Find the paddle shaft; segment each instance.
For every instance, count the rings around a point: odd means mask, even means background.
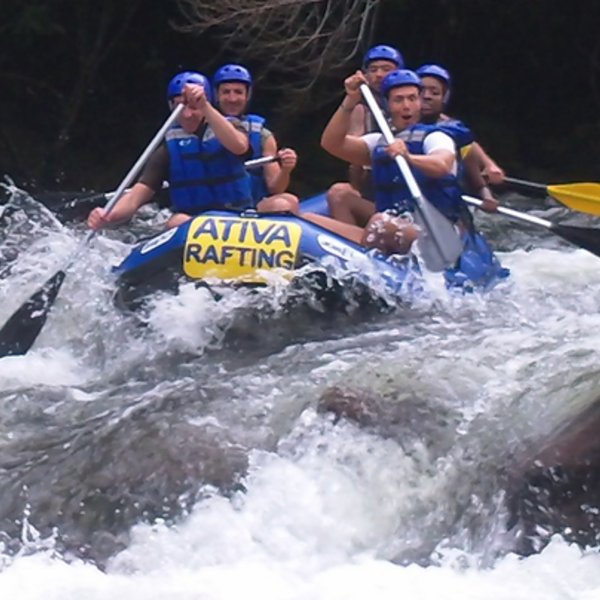
[[[505,207],[498,207],[497,212],[512,218],[543,227],[567,241],[588,251],[595,255],[600,257],[600,229],[570,226],[563,225],[549,221],[545,219],[524,213]],[[463,200],[472,205],[479,207],[484,203],[478,198],[463,195]]]
[[[185,106],[184,104],[178,104],[155,135],[121,182],[117,189],[111,196],[104,208],[106,215],[111,212],[119,200],[125,193],[139,173],[151,155],[158,147],[161,143],[168,129],[172,126],[183,110]],[[89,230],[85,237],[79,245],[64,269],[66,269],[71,266],[78,255],[93,238],[98,230]]]
[[[174,123],[184,108],[185,104],[179,104],[172,112],[163,125],[157,132],[151,141],[127,174],[105,207],[105,210],[107,214],[112,210],[120,198],[131,184],[151,155],[158,147],[162,141],[167,131]]]
[[[513,218],[519,220],[531,223],[532,224],[544,227],[551,230],[555,224],[548,220],[521,212],[502,206],[498,206],[497,211],[499,213]],[[465,202],[474,206],[479,207],[483,206],[483,201],[479,198],[463,195],[462,197]]]
[[[279,161],[279,156],[265,156],[245,161],[244,166],[247,169],[251,169],[258,168],[264,165]]]
[[[528,181],[510,177],[505,177],[504,180],[507,183],[542,192],[547,193],[547,186],[543,184]]]
[[[276,162],[280,159],[276,156],[265,156],[254,159],[248,160],[244,162],[244,167],[250,170],[258,168],[271,163]],[[119,191],[117,190],[113,192],[107,192],[99,195],[96,197],[104,197],[108,200],[111,200]],[[162,189],[167,189],[170,187],[168,181],[164,181],[162,185]],[[125,193],[129,192],[131,188],[127,188],[124,192]],[[104,210],[108,210],[106,206]]]
[[[600,216],[600,183],[584,182],[561,184],[554,184],[546,185],[513,178],[506,178],[507,182],[516,186],[527,190],[531,190],[537,194],[545,195],[549,196],[573,210],[597,216]]]

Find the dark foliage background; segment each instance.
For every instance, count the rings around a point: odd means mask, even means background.
[[[256,86],[252,110],[266,115],[281,144],[297,148],[301,161],[293,182],[296,193],[312,193],[345,174],[345,166],[326,155],[318,146],[319,134],[341,95],[343,77],[360,65],[360,54],[373,43],[392,43],[401,49],[409,66],[436,61],[451,69],[455,82],[450,112],[464,119],[475,131],[479,140],[510,174],[550,182],[600,180],[600,4],[593,0],[575,0],[568,4],[557,0],[380,0],[372,30],[360,40],[359,51],[343,70],[336,69],[319,79],[295,110],[286,101],[286,85],[294,79],[294,71],[279,77],[281,86]],[[183,69],[197,69],[210,75],[224,61],[244,62],[259,76],[263,66],[223,50],[226,35],[216,27],[200,35],[178,31],[183,20],[176,0],[102,0],[3,0],[3,18],[0,28],[0,175],[7,174],[24,187],[50,189],[89,189],[106,190],[114,188],[166,117],[165,86],[172,75]]]

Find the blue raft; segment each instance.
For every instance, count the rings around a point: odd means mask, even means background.
[[[502,266],[484,237],[481,233],[472,231],[463,234],[463,251],[454,268],[444,270],[444,278],[448,288],[461,288],[467,291],[492,289],[499,281],[508,278],[510,271]],[[321,193],[304,200],[302,204],[302,212],[309,212],[329,216],[328,206],[325,193]]]
[[[359,288],[373,297],[393,297],[398,300],[410,300],[422,286],[422,273],[415,256],[387,256],[376,250],[369,250],[298,216],[286,213],[259,213],[252,211],[209,210],[176,228],[170,229],[139,243],[113,271],[118,281],[118,294],[123,304],[130,307],[149,294],[159,289],[174,289],[182,281],[195,281],[202,285],[220,283],[240,285],[263,285],[274,277],[283,277],[295,282],[307,280],[318,285]],[[465,235],[465,249],[455,267],[443,273],[448,288],[477,289],[487,290],[508,276],[508,270],[502,267],[481,234]],[[324,196],[320,195],[302,202],[302,210],[324,213]]]

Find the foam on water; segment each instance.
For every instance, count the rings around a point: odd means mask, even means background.
[[[33,350],[25,356],[13,356],[5,357],[0,360],[0,380],[3,392],[32,386],[44,385],[49,386],[79,386],[93,373],[83,368],[69,352],[53,349]]]
[[[255,475],[247,497],[237,503],[215,496],[197,505],[193,513],[178,526],[138,526],[131,546],[113,561],[106,573],[78,561],[67,564],[47,550],[5,561],[0,580],[1,597],[17,596],[24,600],[60,598],[64,600],[127,598],[132,600],[173,599],[233,600],[241,597],[280,600],[352,600],[397,598],[499,600],[593,600],[600,594],[600,555],[595,551],[585,552],[557,537],[538,555],[522,558],[508,554],[489,569],[477,568],[477,558],[462,552],[446,551],[439,566],[396,565],[378,556],[372,546],[373,506],[366,506],[360,495],[366,491],[326,465],[321,474],[270,456]],[[345,498],[345,505],[339,506],[339,498]]]
[[[600,597],[600,557],[596,549],[585,552],[557,537],[538,555],[523,558],[508,554],[482,569],[481,551],[456,550],[447,540],[436,549],[436,566],[398,565],[390,559],[413,541],[417,547],[428,529],[439,527],[439,505],[455,509],[452,494],[467,494],[475,476],[465,467],[486,467],[465,461],[473,436],[490,455],[500,446],[553,427],[595,398],[600,372],[596,355],[600,342],[600,259],[580,250],[545,248],[502,253],[499,258],[512,270],[511,280],[486,295],[450,296],[441,291],[438,277],[427,299],[402,318],[313,342],[300,341],[242,367],[216,363],[210,387],[216,397],[210,413],[197,415],[198,422],[225,424],[250,447],[250,469],[244,480],[245,491],[226,498],[212,490],[176,523],[136,524],[128,547],[110,561],[105,572],[79,560],[60,558],[51,543],[28,542],[15,557],[0,545],[0,597],[24,600],[189,599],[333,600],[418,598],[425,600],[590,600]],[[179,365],[177,352],[201,356],[204,349],[217,345],[249,298],[241,291],[216,302],[208,291],[185,285],[180,295],[155,298],[143,329],[111,307],[111,280],[104,267],[126,253],[127,245],[100,235],[69,274],[64,292],[35,348],[25,356],[0,359],[0,382],[11,403],[17,394],[32,387],[65,388],[62,411],[71,403],[95,403],[101,390],[109,398],[114,382],[149,379],[143,394],[168,395],[176,382],[181,395],[197,393],[204,372],[197,363]],[[462,417],[455,447],[433,460],[425,444],[411,443],[409,453],[399,442],[346,423],[334,424],[314,410],[319,393],[331,385],[362,386],[384,398],[396,398],[404,392],[426,399],[441,399]],[[77,244],[77,237],[58,229],[24,256],[16,275],[0,283],[2,320],[18,305],[13,286],[17,282],[34,285],[32,273],[51,271]],[[148,366],[165,360],[165,368],[154,373]],[[260,301],[277,302],[278,292]],[[272,449],[263,440],[276,439]],[[42,252],[47,243],[54,252]]]

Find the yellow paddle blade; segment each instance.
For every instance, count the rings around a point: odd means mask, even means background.
[[[594,215],[600,216],[600,183],[581,183],[550,185],[547,188],[548,194],[567,206],[574,210]]]

